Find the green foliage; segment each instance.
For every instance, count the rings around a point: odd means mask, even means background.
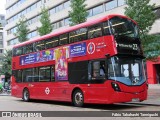
[[[41,14],[42,12],[41,16],[40,21],[42,25],[42,26],[38,28],[39,35],[42,36],[47,34],[51,32],[52,32],[52,27],[51,22],[49,16],[50,18],[49,12],[48,14],[48,9],[45,8],[45,5],[41,10]]]
[[[28,40],[27,36],[29,31],[28,27],[27,29],[28,25],[26,23],[26,19],[23,15],[18,22],[17,24],[16,22],[17,28],[17,30],[15,31],[17,31],[14,35],[18,37],[19,42],[23,42]]]
[[[155,4],[151,5],[150,2],[150,0],[126,0],[128,6],[125,9],[125,15],[129,16],[131,18],[137,22],[140,29],[140,33],[142,45],[143,47],[144,53],[147,59],[153,59],[158,58],[156,57],[160,55],[160,36],[156,35],[148,35],[149,31],[151,30],[152,26],[156,19],[156,16],[153,10],[155,8]]]
[[[156,59],[160,54],[160,35],[145,35],[145,37],[144,35],[142,39],[144,40],[142,41],[143,49],[144,53],[147,59],[152,60],[156,60]]]
[[[129,16],[131,18],[137,22],[140,28],[142,34],[142,32],[145,34],[147,34],[150,30],[152,26],[155,21],[156,17],[155,13],[153,11],[154,7],[155,9],[155,4],[151,5],[149,4],[150,2],[150,0],[125,0],[127,1],[127,5],[128,5],[125,9],[125,15]]]
[[[73,10],[69,11],[69,13],[71,24],[69,25],[74,25],[85,22],[87,18],[88,14],[87,9],[86,11],[86,6],[88,5],[84,4],[85,0],[71,0],[71,9]]]
[[[6,80],[7,79],[11,77],[11,71],[12,73],[11,68],[11,64],[12,54],[12,50],[6,50],[6,52],[4,54],[4,58],[2,64],[2,74],[5,75]]]

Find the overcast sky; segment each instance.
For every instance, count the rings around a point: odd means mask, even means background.
[[[5,7],[6,0],[0,0],[0,14],[6,14]]]

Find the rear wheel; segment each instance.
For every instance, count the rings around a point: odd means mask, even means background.
[[[26,102],[28,102],[30,99],[29,95],[30,97],[29,90],[28,89],[24,89],[23,92],[23,100]]]
[[[75,90],[73,94],[72,100],[74,105],[77,107],[82,107],[84,103],[84,96],[82,91],[80,90]]]

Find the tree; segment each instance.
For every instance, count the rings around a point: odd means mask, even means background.
[[[5,51],[4,56],[2,64],[2,74],[6,76],[5,77],[6,79],[10,79],[12,71],[11,70],[11,62],[12,54],[12,50],[6,50],[6,53]]]
[[[145,56],[148,60],[157,61],[157,58],[160,54],[160,35],[144,35],[143,37],[144,39],[142,41],[143,48]]]
[[[51,22],[49,16],[50,18],[49,12],[48,14],[48,9],[45,8],[45,5],[42,9],[41,7],[41,14],[42,12],[41,16],[40,21],[42,25],[41,27],[37,28],[40,36],[46,35],[47,34],[51,32],[52,32],[52,27]]]
[[[16,31],[17,31],[14,35],[18,37],[19,42],[23,42],[28,40],[27,36],[29,31],[28,27],[27,29],[28,25],[26,23],[26,19],[23,15],[18,22],[17,24],[16,22],[17,27]]]
[[[129,16],[131,18],[137,22],[140,29],[140,36],[144,52],[145,55],[147,59],[149,59],[156,58],[159,54],[160,56],[160,45],[158,39],[159,38],[160,40],[160,36],[156,35],[158,36],[152,35],[148,35],[149,31],[151,30],[152,26],[156,19],[156,16],[153,10],[155,8],[155,4],[149,4],[150,2],[150,0],[126,0],[127,5],[128,5],[125,9],[125,15]]]
[[[69,25],[74,25],[85,22],[87,18],[88,14],[87,9],[86,11],[86,6],[88,5],[84,4],[85,0],[71,0],[71,9],[73,10],[69,11],[69,13],[71,24]]]

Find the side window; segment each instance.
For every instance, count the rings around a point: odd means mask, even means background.
[[[52,38],[46,41],[46,49],[52,48],[58,46],[58,44],[59,38],[57,37],[53,37],[55,38]]]
[[[41,41],[34,43],[34,50],[35,52],[40,51],[45,49],[45,42],[44,41]]]
[[[73,62],[68,64],[68,78],[70,83],[73,84],[83,84],[88,82],[88,61],[81,61],[79,62]]]
[[[71,43],[79,41],[86,40],[87,38],[87,28],[81,28],[81,29],[71,32],[70,33],[70,37],[69,35],[70,41],[69,42]]]
[[[30,69],[24,69],[23,72],[23,82],[32,82],[33,80],[33,68],[28,68]]]
[[[39,82],[39,68],[34,68],[33,71],[33,80],[32,78],[33,82]]]
[[[105,65],[105,61],[103,60],[99,60],[101,61],[95,61],[91,62],[91,73],[92,79],[101,79],[105,78],[106,74]]]
[[[13,51],[13,56],[23,55],[21,54],[23,54],[23,50],[22,47],[18,47],[20,48],[14,48]]]
[[[88,39],[96,38],[102,36],[102,29],[101,24],[96,24],[98,25],[94,25],[88,28]]]
[[[51,68],[51,81],[55,81],[55,67],[53,65]]]
[[[23,49],[24,54],[27,54],[33,52],[33,44],[28,44],[30,45],[26,45]]]
[[[17,83],[22,82],[22,70],[17,70],[15,71],[15,75],[16,81]]]
[[[110,35],[111,31],[110,33],[110,26],[108,21],[107,21],[103,23],[103,31],[104,35]]]
[[[68,33],[65,34],[61,35],[60,34],[59,40],[59,44],[62,45],[68,44]]]
[[[40,67],[39,70],[39,81],[42,82],[49,82],[51,78],[51,67],[49,66],[45,67]]]

